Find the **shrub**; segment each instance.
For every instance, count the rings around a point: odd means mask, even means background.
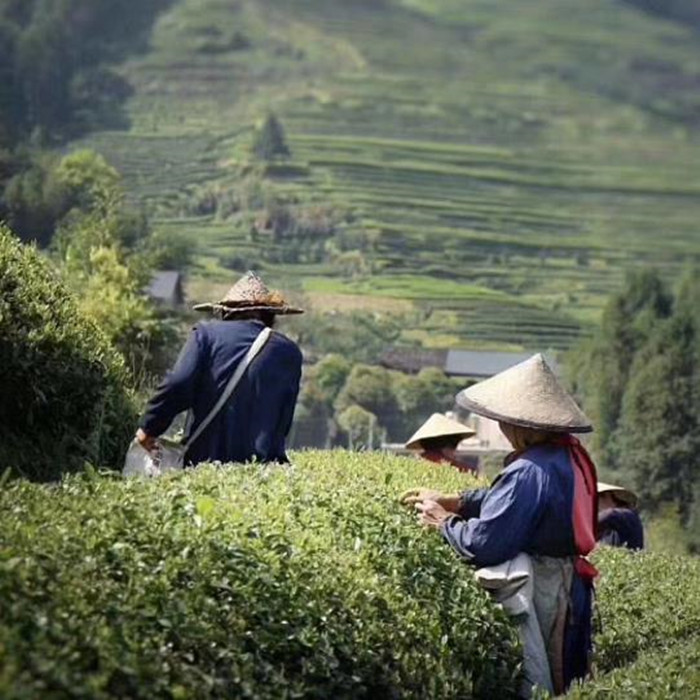
[[[696,638],[691,641],[674,645],[670,649],[644,654],[631,666],[605,674],[591,682],[573,688],[567,697],[574,698],[608,698],[615,697],[644,700],[651,698],[665,699],[670,698],[700,698],[700,640]]]
[[[620,549],[604,548],[596,555],[596,563],[602,574],[597,590],[601,629],[596,636],[596,665],[600,671],[605,672],[634,662],[641,653],[662,649],[667,645],[682,641],[696,634],[700,626],[700,560],[692,557],[674,556],[648,552],[635,553]]]
[[[160,698],[289,698],[510,697],[517,686],[519,652],[514,628],[434,532],[418,528],[413,515],[397,504],[395,496],[407,487],[426,482],[454,490],[470,481],[453,470],[439,470],[416,459],[338,452],[298,453],[295,467],[205,467],[153,481],[129,481],[91,474],[69,477],[54,488],[13,481],[0,492],[0,511],[6,514],[0,534],[0,696],[8,700],[42,696]]]
[[[25,477],[41,480],[57,479],[61,473],[80,470],[86,460],[99,464],[116,465],[121,459],[134,426],[134,418],[130,397],[125,387],[128,377],[122,361],[96,326],[78,311],[77,304],[47,260],[33,248],[22,244],[5,228],[0,227],[0,387],[0,468],[12,467]]]

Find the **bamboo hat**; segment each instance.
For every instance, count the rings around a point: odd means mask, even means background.
[[[440,413],[434,413],[414,434],[404,446],[408,449],[421,449],[421,441],[428,439],[451,436],[465,438],[475,435],[475,431],[467,426]]]
[[[616,497],[615,498],[631,508],[636,508],[638,501],[636,494],[630,490],[622,487],[598,481],[598,486],[597,488],[598,494],[609,493]]]
[[[591,432],[593,428],[589,420],[573,399],[561,385],[541,353],[536,355],[490,378],[461,391],[456,398],[458,404],[465,409],[484,417],[522,427],[558,432]]]
[[[194,309],[198,311],[218,311],[225,312],[229,315],[235,315],[236,312],[263,311],[281,315],[296,314],[304,313],[302,309],[290,306],[279,291],[269,289],[255,272],[249,271],[234,284],[220,301],[195,305]]]

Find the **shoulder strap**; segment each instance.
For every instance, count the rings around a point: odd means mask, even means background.
[[[245,356],[236,368],[219,399],[204,420],[203,420],[195,431],[184,444],[188,446],[194,443],[209,425],[226,403],[233,393],[248,368],[267,342],[272,333],[271,329],[266,326],[258,335]]]

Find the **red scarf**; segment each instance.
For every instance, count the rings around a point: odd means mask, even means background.
[[[575,566],[577,573],[583,578],[591,582],[598,574],[597,569],[585,557],[596,547],[596,535],[598,506],[597,475],[595,466],[590,456],[579,440],[571,435],[564,435],[554,443],[569,448],[575,480],[573,506],[573,526],[575,543],[578,555]]]

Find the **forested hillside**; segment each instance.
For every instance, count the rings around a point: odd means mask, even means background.
[[[197,300],[218,292],[238,272],[254,266],[276,281],[296,288],[316,310],[348,313],[365,306],[403,320],[397,340],[432,345],[566,347],[590,329],[606,296],[620,287],[625,269],[652,263],[668,278],[697,255],[696,224],[700,210],[698,122],[700,47],[691,3],[622,2],[618,0],[538,0],[526,3],[498,0],[389,0],[370,2],[331,0],[179,0],[159,15],[149,51],[129,60],[118,72],[133,90],[125,109],[130,129],[98,132],[86,139],[123,172],[131,197],[147,206],[165,236],[182,232],[198,243],[199,253],[190,291]],[[259,149],[260,124],[272,111],[283,129],[280,151]],[[315,324],[306,335],[320,334]]]

